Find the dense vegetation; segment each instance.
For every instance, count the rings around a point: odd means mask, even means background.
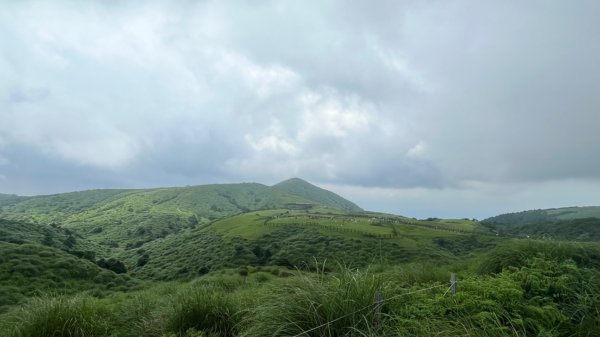
[[[178,232],[184,228],[207,224],[221,218],[253,210],[283,208],[293,205],[314,206],[337,209],[339,205],[354,205],[340,196],[332,197],[333,193],[324,190],[298,179],[292,187],[286,184],[278,187],[271,187],[254,183],[194,186],[178,188],[164,188],[144,190],[95,190],[16,199],[10,196],[5,196],[12,201],[3,205],[0,198],[0,218],[43,224],[56,224],[75,231],[90,240],[100,244],[107,248],[136,248],[143,244]],[[302,195],[309,195],[316,199],[307,199]]]
[[[567,208],[563,208],[543,210],[536,210],[505,214],[489,218],[482,222],[483,225],[501,234],[514,236],[564,240],[595,241],[600,240],[600,207],[571,207]]]
[[[29,296],[43,294],[47,292],[59,294],[70,294],[85,292],[97,296],[102,296],[115,291],[122,291],[139,287],[139,282],[126,275],[118,275],[111,271],[100,267],[95,263],[54,248],[31,244],[19,244],[0,242],[0,312],[6,310],[7,306],[24,300]]]
[[[545,209],[531,210],[513,213],[507,213],[485,219],[484,222],[508,226],[518,226],[563,220],[567,220],[589,218],[600,218],[600,206],[591,206],[589,207],[572,207],[549,209]]]
[[[100,190],[28,198],[0,195],[0,336],[14,337],[41,336],[154,336],[158,337],[261,336],[600,336],[600,249],[597,218],[587,218],[596,208],[549,210],[490,218],[482,223],[466,219],[410,219],[405,217],[362,211],[341,197],[295,178],[271,187],[258,184],[213,185],[149,190]],[[450,272],[458,275],[457,293],[453,294],[449,286]],[[556,239],[574,239],[591,242],[578,243]]]
[[[325,273],[321,264],[316,273],[297,272],[287,273],[282,278],[280,270],[264,267],[210,274],[186,284],[161,284],[144,291],[116,294],[100,299],[84,295],[35,298],[5,314],[2,318],[2,336],[298,336],[406,336],[457,335],[480,336],[597,336],[600,332],[600,272],[597,263],[600,252],[599,247],[564,244],[558,250],[555,244],[530,242],[526,245],[505,244],[472,261],[471,268],[455,264],[440,266],[409,264]],[[447,282],[450,271],[457,271],[459,276],[456,295],[451,293]],[[510,260],[510,253],[528,248],[526,259]],[[502,270],[496,273],[489,269],[490,264]]]

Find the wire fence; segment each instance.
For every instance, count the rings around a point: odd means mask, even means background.
[[[308,333],[330,325],[335,322],[356,314],[361,312],[367,309],[371,308],[367,315],[374,311],[377,307],[381,307],[384,303],[392,300],[398,298],[412,294],[434,289],[447,286],[443,284],[440,285],[429,287],[406,293],[399,294],[388,298],[382,299],[373,304],[364,307],[352,312],[336,318],[332,320],[307,330],[301,332],[291,337],[297,337],[308,334]],[[447,289],[443,296],[445,296],[456,284],[456,279]]]

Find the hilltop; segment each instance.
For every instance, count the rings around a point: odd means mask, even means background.
[[[325,206],[336,209],[339,209],[351,212],[359,212],[363,210],[352,202],[343,198],[332,192],[313,185],[299,178],[293,178],[279,183],[273,186],[273,188],[295,195],[303,197],[309,200],[315,201]]]

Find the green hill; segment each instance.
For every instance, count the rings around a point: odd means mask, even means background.
[[[0,218],[3,218],[41,224],[54,224],[74,231],[90,240],[109,248],[129,249],[138,247],[146,243],[178,232],[183,229],[206,225],[216,220],[233,215],[256,210],[293,207],[299,205],[303,208],[323,207],[342,210],[349,209],[359,209],[355,205],[332,193],[318,188],[306,183],[297,185],[295,190],[286,184],[279,187],[272,187],[255,183],[242,183],[240,184],[222,184],[136,190],[94,190],[43,196],[28,197],[10,201],[0,206]]]
[[[93,262],[80,258],[56,248],[33,244],[18,244],[0,241],[0,313],[9,305],[14,304],[30,296],[49,292],[54,293],[72,294],[80,292],[86,292],[96,295],[106,294],[113,291],[120,291],[135,288],[139,283],[127,275],[119,275],[109,270],[101,268]]]
[[[123,251],[119,259],[125,261],[134,276],[146,279],[170,280],[175,279],[189,279],[200,276],[210,271],[249,265],[254,266],[280,266],[289,268],[312,269],[316,261],[329,261],[328,266],[335,269],[338,264],[356,267],[385,263],[395,264],[411,261],[452,261],[492,246],[504,239],[489,235],[479,235],[487,232],[475,223],[458,226],[454,223],[416,221],[397,216],[376,216],[372,214],[337,214],[280,209],[250,212],[222,219],[207,226],[186,229],[177,234],[147,243],[138,248]]]
[[[316,202],[324,206],[335,209],[339,209],[352,212],[359,212],[363,210],[355,204],[330,191],[320,188],[298,178],[294,178],[275,184],[272,188],[286,192],[290,194],[297,195]]]
[[[482,224],[500,233],[518,236],[524,236],[544,238],[574,240],[595,241],[600,240],[600,207],[594,206],[592,207],[573,207],[535,210],[504,214],[489,218],[482,221]]]
[[[20,201],[24,199],[26,197],[15,196],[17,195],[1,194],[0,192],[0,206],[8,205],[13,204]]]

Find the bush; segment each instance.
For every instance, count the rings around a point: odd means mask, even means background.
[[[215,287],[200,285],[183,289],[175,296],[165,312],[156,319],[150,322],[151,324],[146,324],[146,334],[151,331],[163,331],[169,333],[174,333],[180,336],[185,336],[191,331],[203,331],[209,335],[214,334],[218,336],[229,337],[234,336],[236,331],[237,318],[236,313],[240,308],[236,300],[235,296]]]
[[[338,277],[328,277],[321,272],[315,276],[304,276],[298,279],[292,279],[283,286],[272,289],[272,295],[262,300],[260,305],[244,318],[243,325],[246,329],[244,336],[293,336],[306,331],[305,336],[349,336],[355,333],[359,335],[376,329],[377,319],[372,309],[374,297],[377,290],[385,291],[387,287],[379,278],[367,272],[342,271]],[[381,311],[386,312],[385,303]]]
[[[23,306],[8,313],[7,326],[2,335],[6,337],[83,337],[107,336],[109,326],[106,320],[109,313],[104,307],[100,305],[98,300],[83,295],[70,298],[64,297],[48,297],[31,299]]]

